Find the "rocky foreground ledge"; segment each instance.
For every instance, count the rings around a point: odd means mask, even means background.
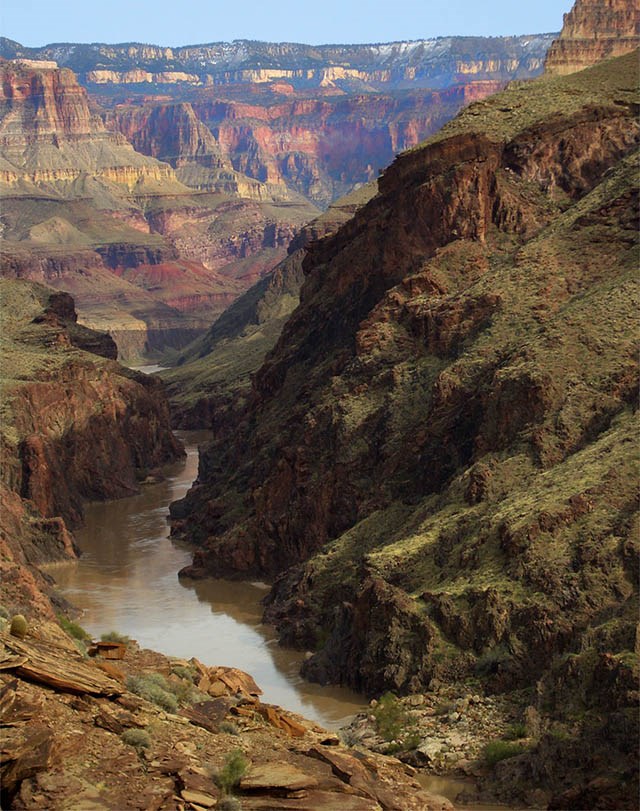
[[[231,668],[210,668],[195,660],[175,660],[130,644],[99,645],[92,659],[81,653],[72,639],[54,622],[39,622],[22,638],[0,632],[0,724],[3,728],[0,767],[3,808],[84,811],[103,809],[143,809],[147,811],[218,809],[305,809],[353,811],[452,811],[453,807],[446,799],[425,793],[415,779],[415,770],[391,757],[346,747],[335,736],[311,722],[259,701],[260,689],[248,675]]]

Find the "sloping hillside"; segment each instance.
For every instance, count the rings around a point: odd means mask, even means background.
[[[482,679],[493,690],[538,687],[546,711],[556,718],[582,712],[584,740],[602,735],[600,713],[613,706],[629,720],[635,682],[632,651],[637,607],[637,312],[637,57],[634,53],[567,77],[544,77],[471,106],[430,141],[397,159],[380,180],[380,193],[336,233],[310,248],[300,302],[256,377],[248,406],[202,456],[198,485],[173,508],[177,532],[201,545],[187,574],[278,575],[266,614],[287,641],[318,650],[305,667],[310,678],[346,682],[371,693],[425,689],[433,679]]]

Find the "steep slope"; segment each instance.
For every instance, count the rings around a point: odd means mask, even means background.
[[[640,43],[640,10],[635,0],[579,0],[564,18],[564,24],[560,36],[553,42],[545,61],[545,71],[557,75],[564,75],[581,70],[598,62],[603,59],[623,55],[638,47]]]
[[[525,79],[540,74],[551,34],[522,37],[490,38],[458,37],[374,45],[310,46],[282,43],[236,42],[172,49],[138,45],[54,45],[31,50],[5,40],[0,49],[6,56],[54,59],[77,70],[81,81],[109,112],[107,125],[123,133],[141,152],[171,162],[182,181],[198,189],[234,191],[240,185],[242,196],[273,195],[278,199],[297,194],[324,208],[359,184],[373,180],[398,152],[414,146],[437,130],[465,104],[496,92],[512,79]]]
[[[286,246],[299,227],[318,211],[303,200],[276,201],[255,182],[241,183],[231,168],[228,180],[200,193],[180,182],[171,166],[135,151],[122,135],[107,130],[99,116],[92,113],[86,93],[69,70],[43,64],[1,63],[2,96],[0,100],[0,192],[3,202],[2,274],[43,282],[71,292],[77,297],[81,316],[86,324],[113,332],[124,357],[133,357],[145,350],[184,345],[209,326],[214,317],[263,273],[273,267],[286,253]],[[195,159],[210,145],[204,128],[187,115],[176,121],[174,139],[197,140],[193,147]]]
[[[287,641],[318,650],[305,667],[310,678],[346,682],[368,692],[424,690],[433,679],[481,678],[493,690],[538,687],[537,711],[567,723],[565,753],[574,765],[595,745],[603,772],[622,775],[626,807],[634,801],[632,753],[618,737],[606,753],[601,745],[610,711],[633,729],[635,616],[637,612],[637,461],[635,457],[638,307],[637,248],[637,56],[636,52],[568,77],[546,77],[471,106],[426,144],[399,157],[380,180],[378,195],[335,234],[311,246],[300,303],[256,377],[249,407],[202,456],[198,484],[173,509],[177,533],[201,545],[185,574],[282,575],[273,586],[267,615]],[[544,747],[532,752],[531,774],[541,774]],[[549,782],[559,790],[565,778],[549,766]]]
[[[226,422],[244,406],[251,387],[251,377],[261,365],[267,353],[275,344],[286,321],[299,302],[299,292],[304,278],[302,263],[307,245],[313,241],[334,232],[374,195],[377,186],[368,184],[337,201],[325,212],[302,229],[289,247],[289,255],[270,273],[252,287],[226,310],[207,332],[169,361],[176,366],[160,374],[166,385],[171,404],[173,425],[183,428],[206,428],[221,431]]]
[[[137,492],[139,481],[148,471],[179,457],[183,450],[170,432],[168,408],[160,381],[129,371],[115,363],[116,346],[110,337],[78,325],[72,297],[28,282],[0,279],[0,300],[2,307],[0,426],[1,465],[0,470],[0,543],[2,547],[3,597],[19,610],[38,610],[51,617],[51,607],[44,595],[50,594],[52,580],[41,577],[38,565],[76,554],[69,530],[81,521],[83,500],[114,498]]]

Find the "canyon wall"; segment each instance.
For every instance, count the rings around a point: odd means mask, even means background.
[[[634,169],[640,132],[636,118],[638,61],[635,53],[569,76],[544,78],[471,105],[430,141],[400,156],[379,180],[379,193],[334,234],[309,246],[299,304],[255,377],[246,408],[231,416],[202,456],[198,481],[185,500],[173,505],[174,533],[199,545],[185,576],[276,576],[265,618],[278,626],[283,642],[317,650],[303,668],[309,678],[349,684],[368,693],[421,691],[436,683],[480,677],[487,690],[535,689],[547,698],[536,710],[569,722],[565,713],[580,711],[582,720],[568,735],[567,747],[596,745],[604,733],[601,713],[614,706],[626,725],[634,716],[638,508],[631,438],[637,430],[637,188]],[[621,745],[603,753],[604,770],[629,769],[630,752]],[[574,703],[568,705],[558,683],[573,684]],[[589,689],[606,670],[608,690]]]
[[[0,485],[0,544],[2,548],[3,596],[18,609],[52,616],[51,598],[59,608],[63,603],[51,593],[52,581],[39,571],[40,564],[76,556],[70,529],[81,523],[83,500],[118,498],[138,491],[140,481],[151,471],[179,457],[183,450],[170,431],[168,406],[160,381],[125,369],[115,362],[116,345],[108,335],[79,326],[72,297],[26,281],[2,279],[0,283],[3,331],[0,406],[2,410]]]
[[[545,61],[545,71],[557,75],[564,75],[581,70],[598,62],[603,59],[618,56],[634,50],[640,43],[640,9],[634,0],[578,0],[570,12],[564,15],[564,24],[559,37],[553,42]]]
[[[223,433],[227,424],[245,407],[253,375],[261,366],[268,351],[274,346],[287,319],[299,303],[300,288],[304,279],[302,264],[307,246],[314,241],[334,232],[376,193],[377,184],[370,183],[335,202],[325,212],[302,229],[290,244],[287,257],[269,274],[254,285],[225,311],[207,332],[174,356],[173,368],[160,372],[171,404],[172,420],[175,427],[191,429],[211,429],[216,433]]]
[[[353,92],[423,87],[443,88],[471,75],[477,78],[502,81],[530,78],[541,71],[545,53],[552,41],[553,33],[516,37],[448,37],[382,44],[313,46],[293,43],[273,43],[239,40],[229,43],[217,43],[170,48],[141,44],[54,44],[36,48],[27,48],[7,38],[0,38],[0,56],[10,60],[15,58],[49,60],[70,68],[79,75],[83,84],[105,85],[140,84],[218,86],[288,82],[300,88],[336,88]]]
[[[2,241],[2,275],[34,280],[72,293],[77,299],[82,320],[89,326],[108,330],[117,338],[122,357],[131,358],[168,346],[181,347],[203,332],[226,306],[286,255],[286,244],[318,210],[302,199],[281,194],[279,200],[258,182],[241,177],[230,164],[215,165],[213,136],[187,110],[179,108],[170,122],[174,147],[185,151],[180,162],[186,172],[200,169],[210,176],[205,188],[197,191],[181,182],[171,164],[137,152],[122,134],[108,130],[100,117],[92,112],[87,95],[69,69],[13,62],[0,64],[0,193],[3,202]]]

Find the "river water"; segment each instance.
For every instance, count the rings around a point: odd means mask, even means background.
[[[179,658],[196,657],[207,665],[235,666],[250,673],[264,692],[263,699],[315,720],[329,728],[338,728],[364,707],[365,698],[345,688],[323,687],[305,682],[298,673],[303,653],[278,646],[274,629],[260,623],[262,612],[260,602],[267,592],[266,584],[216,580],[182,581],[176,576],[179,569],[191,562],[191,549],[168,538],[168,503],[184,496],[197,474],[197,443],[206,439],[204,432],[177,433],[187,449],[187,458],[165,469],[165,481],[144,485],[140,494],[115,501],[90,503],[86,506],[84,526],[75,533],[82,555],[77,562],[59,564],[51,571],[64,595],[83,612],[80,622],[94,637],[114,629],[137,640],[140,645]]]

